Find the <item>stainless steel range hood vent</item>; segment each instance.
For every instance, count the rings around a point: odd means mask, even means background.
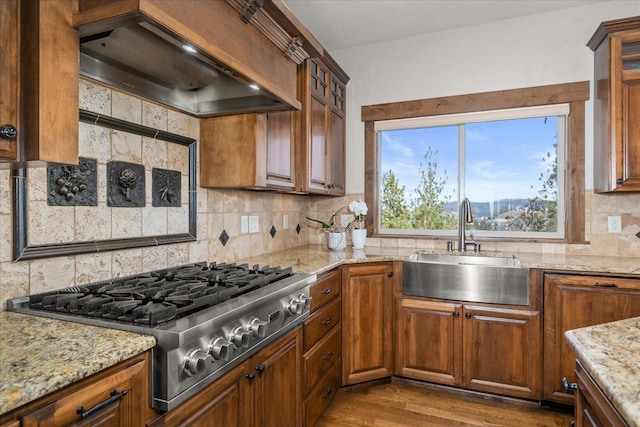
[[[138,23],[120,27],[102,33],[80,37],[80,74],[154,101],[173,107],[198,117],[291,109],[292,108],[275,97],[250,87],[251,83],[242,76],[210,57],[199,53],[187,44],[147,22],[143,21]]]

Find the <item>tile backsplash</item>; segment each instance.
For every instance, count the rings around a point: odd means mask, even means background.
[[[333,213],[363,195],[350,195],[338,198],[280,194],[271,192],[205,189],[197,186],[197,240],[193,242],[26,261],[12,261],[12,225],[11,173],[7,170],[0,170],[0,310],[4,310],[6,299],[190,262],[207,261],[231,261],[306,244],[326,244],[326,234],[306,216],[327,222]],[[99,205],[95,207],[74,207],[71,215],[68,207],[40,217],[31,214],[29,221],[33,241],[51,243],[75,240],[107,239],[133,232],[144,235],[183,232],[186,225],[184,214],[170,210],[151,210],[149,201],[145,207],[120,213],[110,210],[104,203],[104,188],[99,187]],[[640,231],[640,194],[597,195],[586,191],[586,237],[589,244],[571,245],[547,243],[485,242],[481,247],[486,251],[526,252],[635,257],[640,249],[640,240],[634,235]],[[86,80],[80,80],[80,108],[199,140],[199,124],[197,119]],[[99,159],[99,174],[103,174],[107,158],[139,162],[149,168],[153,165],[184,171],[184,155],[174,151],[174,144],[156,146],[157,142],[146,138],[137,139],[96,126],[80,124],[81,145],[88,156]],[[447,240],[403,238],[367,238],[367,246],[415,249],[445,249]],[[29,169],[28,191],[39,202],[41,209],[46,210],[46,191],[42,185],[46,180],[46,168]],[[612,214],[622,218],[622,233],[607,233],[607,218]],[[243,232],[243,222],[257,221],[257,231]],[[223,232],[229,237],[224,245],[220,238]]]

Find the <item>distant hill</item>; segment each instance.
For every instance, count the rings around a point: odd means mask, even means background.
[[[520,210],[529,206],[530,199],[503,199],[498,201],[488,202],[471,202],[471,208],[473,216],[478,218],[481,217],[491,217],[491,204],[493,204],[493,217],[498,216],[502,213],[515,210]],[[450,211],[457,212],[457,202],[450,202],[445,205],[445,210]]]

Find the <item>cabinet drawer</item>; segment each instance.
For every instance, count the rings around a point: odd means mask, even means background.
[[[318,311],[305,321],[304,326],[304,348],[303,353],[305,353],[311,349],[319,340],[341,320],[341,299],[338,298]]]
[[[303,380],[304,382],[303,395],[307,394],[325,374],[337,359],[341,357],[341,326],[335,327],[323,338],[303,358]]]
[[[62,393],[60,398],[46,405],[26,414],[22,417],[23,425],[36,426],[60,426],[131,425],[142,425],[144,421],[144,412],[140,406],[142,402],[136,400],[142,397],[138,394],[144,391],[139,388],[147,386],[146,377],[147,363],[143,360],[92,383],[88,383],[86,387],[73,391],[66,395]],[[88,414],[82,419],[78,412],[80,408]]]
[[[545,274],[545,280],[553,280],[554,284],[558,286],[570,286],[593,287],[594,290],[601,291],[621,289],[626,290],[640,291],[640,280],[633,278],[610,277],[604,276],[565,275],[561,274]]]
[[[338,391],[340,386],[341,366],[340,360],[337,360],[329,372],[315,387],[304,402],[303,406],[305,426],[310,427],[314,425]]]
[[[334,298],[337,298],[341,292],[341,269],[337,269],[319,278],[315,284],[311,286],[310,295],[312,298],[312,306],[311,311],[313,312],[321,307]]]

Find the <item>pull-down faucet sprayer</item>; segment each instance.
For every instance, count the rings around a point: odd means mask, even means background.
[[[471,210],[471,204],[469,199],[465,197],[461,203],[459,210],[459,218],[458,225],[459,229],[458,244],[458,251],[462,252],[466,252],[466,238],[465,227],[467,223],[473,223],[473,218]]]

